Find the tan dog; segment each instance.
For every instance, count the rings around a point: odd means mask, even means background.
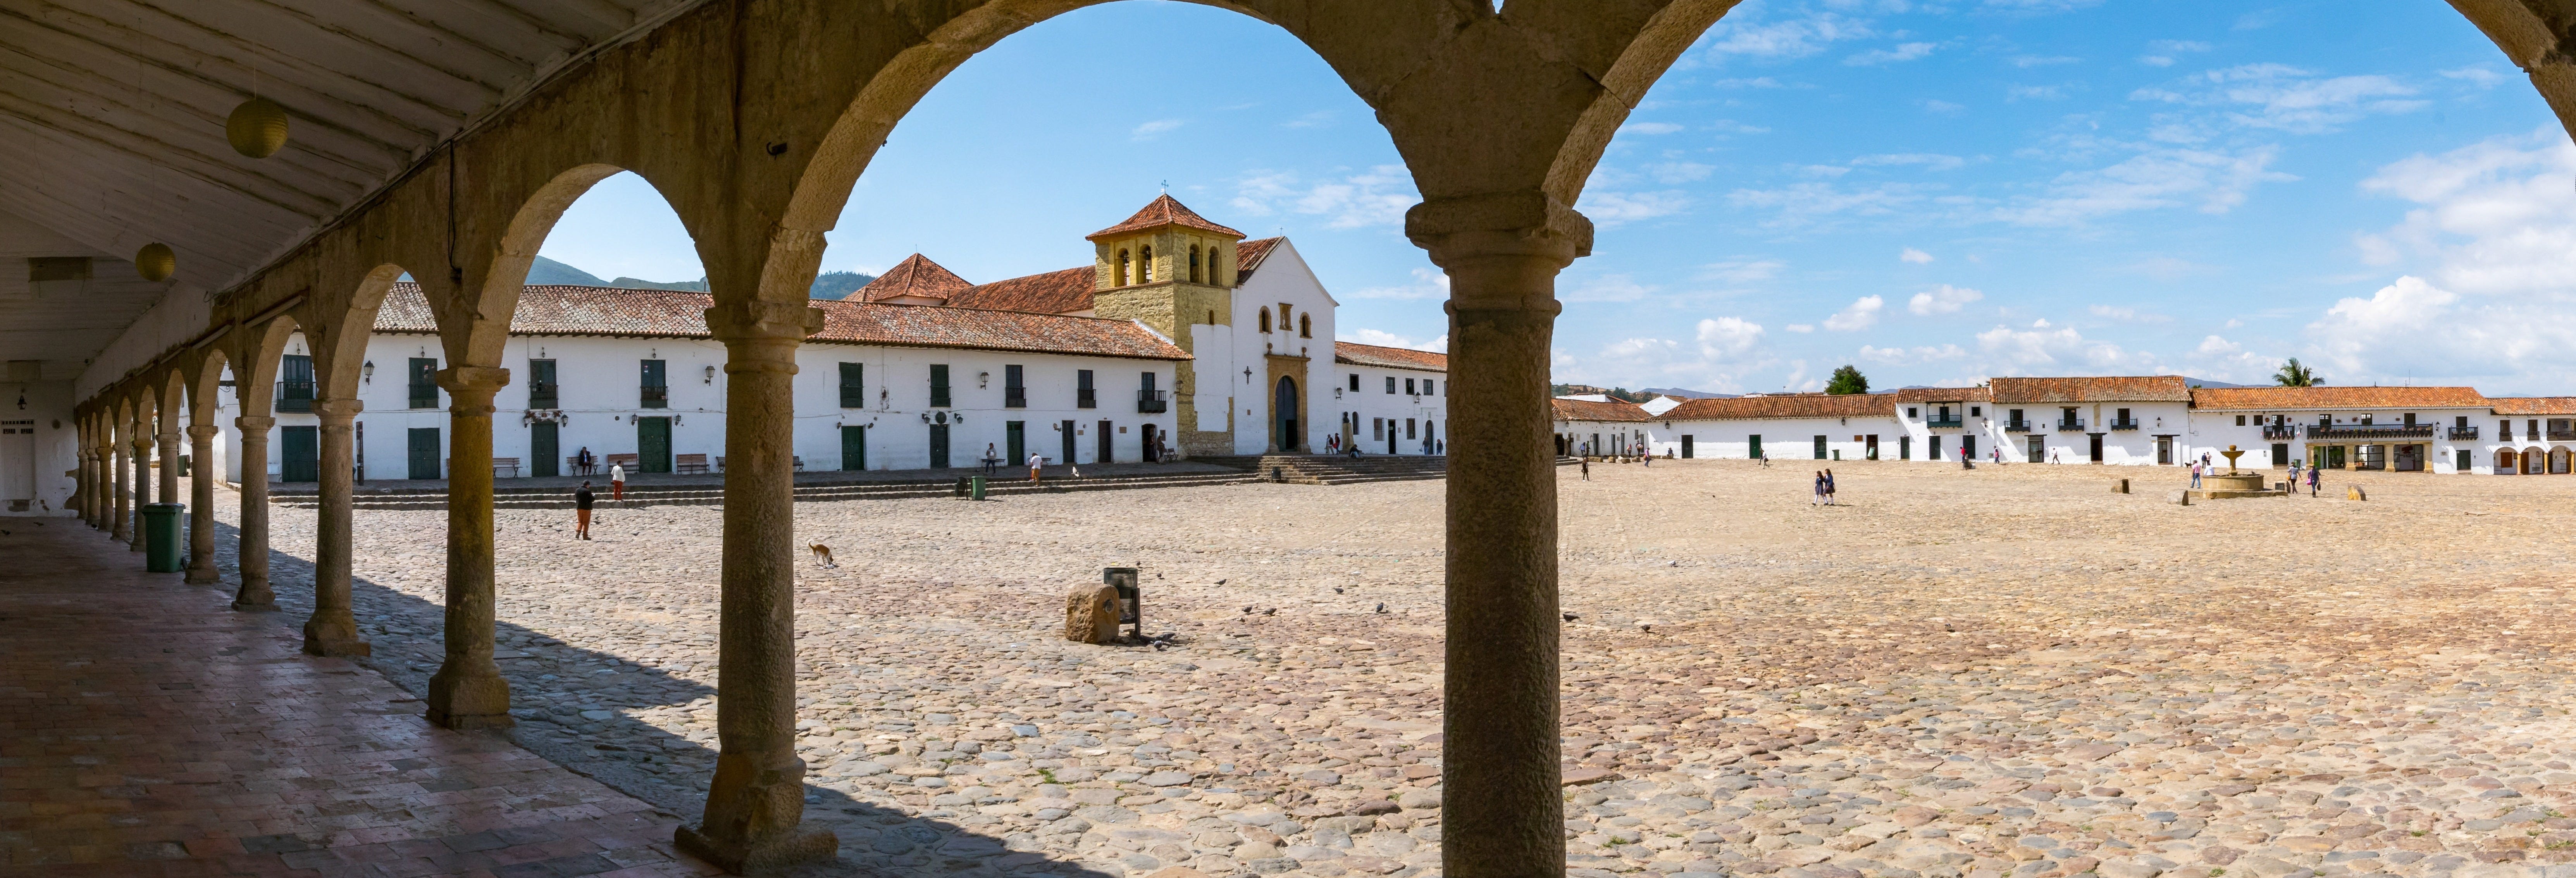
[[[811,551],[818,566],[829,569],[837,567],[830,548],[826,545],[817,543],[810,546]]]

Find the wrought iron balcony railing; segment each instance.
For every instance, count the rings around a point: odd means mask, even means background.
[[[2265,425],[2262,429],[2263,438],[2268,441],[2286,441],[2294,439],[2298,436],[2298,425],[2283,424],[2281,425]]]
[[[1138,413],[1164,413],[1167,409],[1168,403],[1165,397],[1165,392],[1157,390],[1140,390],[1138,394]]]
[[[2432,424],[2320,424],[2308,426],[2307,432],[2310,441],[2392,439],[2404,439],[2409,438],[2428,439],[2434,436],[2436,429]]]
[[[1004,402],[1006,408],[1023,408],[1027,407],[1026,391],[1024,387],[1007,387],[1005,391],[1005,398]]]
[[[2480,434],[2480,428],[2475,426],[2459,427],[2447,428],[2446,438],[2453,441],[2473,441],[2478,439]]]
[[[2022,433],[2034,431],[2034,422],[2023,420],[2013,420],[2007,422],[2004,428],[2006,432]]]
[[[2056,429],[2062,432],[2073,432],[2082,431],[2085,425],[2083,419],[2062,419],[2056,423]]]
[[[1962,419],[1955,417],[1943,419],[1937,417],[1926,421],[1927,427],[1935,429],[1948,428],[1960,428],[1964,426]]]
[[[2108,429],[2115,431],[2140,429],[2140,423],[2134,419],[2116,419],[2110,423]]]

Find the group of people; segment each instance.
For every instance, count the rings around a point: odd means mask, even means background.
[[[1813,484],[1813,498],[1810,505],[1835,505],[1835,478],[1830,468],[1815,472]]]

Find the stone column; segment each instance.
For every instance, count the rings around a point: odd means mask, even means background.
[[[314,609],[304,626],[304,651],[311,655],[352,657],[371,655],[371,645],[357,633],[351,607],[353,532],[353,418],[363,408],[358,400],[316,399],[311,405],[319,420],[319,460]]]
[[[794,354],[802,339],[822,326],[821,312],[801,303],[727,302],[705,312],[714,336],[728,347],[728,382],[721,580],[718,729],[721,751],[701,824],[676,830],[678,847],[734,873],[761,871],[836,856],[838,841],[830,832],[801,828],[805,765],[796,753],[793,601],[794,571],[792,468]]]
[[[139,431],[132,442],[133,494],[130,516],[129,551],[140,552],[145,549],[145,530],[142,524],[142,509],[153,502],[153,472],[152,468],[153,442],[150,434]]]
[[[221,580],[214,561],[214,514],[212,509],[215,477],[210,463],[213,455],[213,442],[220,428],[213,424],[199,423],[189,426],[187,433],[191,440],[191,512],[189,522],[189,558],[185,581],[190,584],[215,584]]]
[[[132,443],[118,443],[114,440],[108,440],[108,453],[117,458],[111,467],[116,484],[116,520],[111,520],[108,537],[121,544],[134,538],[134,516],[130,512],[134,505],[134,485],[125,480],[131,473],[131,466],[126,466],[126,449]]]
[[[157,495],[164,504],[178,502],[179,492],[178,474],[182,433],[176,424],[166,418],[158,435],[159,445],[157,450],[161,463],[158,475]]]
[[[79,439],[80,444],[76,453],[78,462],[77,502],[75,509],[85,524],[95,525],[93,511],[95,503],[95,475],[93,451],[87,444],[87,437],[84,433]]]
[[[232,608],[242,611],[272,611],[276,609],[269,579],[269,488],[267,468],[267,451],[270,433],[275,424],[274,417],[245,415],[235,418],[241,435],[240,452],[234,464],[238,473],[240,505],[239,545],[238,557],[240,585]]]
[[[1590,224],[1568,207],[1537,192],[1426,202],[1408,213],[1408,233],[1451,278],[1450,459],[1446,509],[1446,642],[1443,781],[1443,874],[1456,877],[1562,875],[1565,847],[1560,789],[1559,620],[1556,476],[1550,435],[1549,366],[1553,320],[1561,309],[1552,292],[1556,273],[1589,248]]]
[[[451,398],[445,621],[445,660],[429,683],[427,717],[434,724],[457,730],[510,726],[510,690],[493,657],[496,618],[494,520],[494,479],[492,462],[494,396],[510,380],[507,369],[459,365],[439,372],[436,380]]]

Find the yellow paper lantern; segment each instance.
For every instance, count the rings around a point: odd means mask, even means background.
[[[146,281],[157,282],[169,279],[175,273],[175,253],[168,245],[156,242],[143,246],[136,255],[134,262],[138,274]]]
[[[254,97],[240,105],[229,116],[226,126],[228,139],[232,147],[242,155],[254,158],[265,158],[275,154],[287,143],[289,131],[289,119],[283,107],[263,97]]]

